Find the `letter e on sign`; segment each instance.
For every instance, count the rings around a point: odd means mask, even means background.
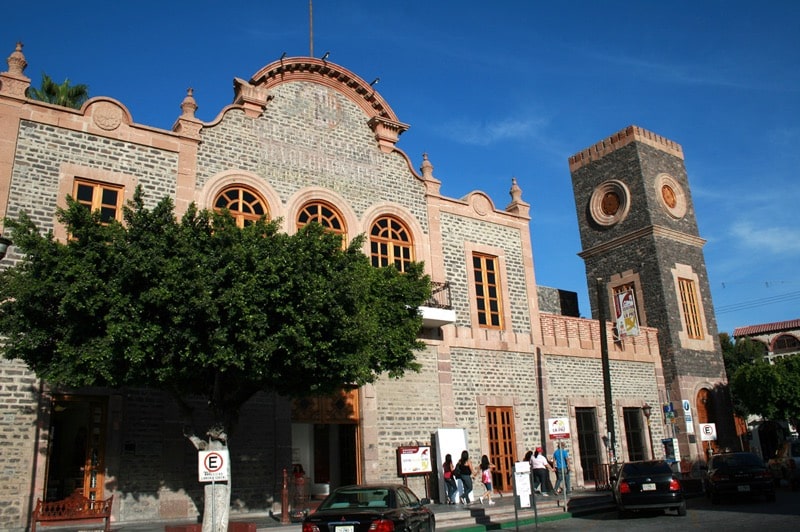
[[[210,451],[199,451],[198,456],[198,473],[200,482],[207,482],[228,481],[228,472],[229,468],[228,464],[229,456],[228,450],[221,449]]]

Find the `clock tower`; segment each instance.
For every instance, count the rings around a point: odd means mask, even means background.
[[[705,241],[699,235],[681,145],[636,126],[631,126],[569,158],[582,247],[580,254],[585,263],[593,318],[611,320],[616,324],[614,342],[624,342],[627,335],[636,334],[638,325],[657,328],[666,389],[661,392],[662,404],[673,404],[675,418],[667,427],[667,435],[678,438],[681,457],[695,458],[713,448],[735,445],[735,433],[726,376],[703,253]],[[699,424],[715,423],[718,442],[703,442],[699,432]]]

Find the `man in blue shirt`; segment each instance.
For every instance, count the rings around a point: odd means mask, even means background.
[[[571,493],[570,471],[570,457],[567,449],[563,448],[563,443],[559,443],[558,446],[553,455],[553,460],[556,471],[557,480],[553,490],[557,493],[561,493],[560,486],[563,478],[565,487],[567,494]]]

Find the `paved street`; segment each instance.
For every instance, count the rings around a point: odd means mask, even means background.
[[[708,531],[727,530],[735,530],[739,532],[762,530],[766,532],[789,530],[796,530],[800,524],[800,492],[793,492],[781,487],[777,493],[777,500],[774,504],[762,501],[728,501],[719,505],[712,505],[706,497],[691,498],[688,502],[688,516],[680,517],[673,514],[654,513],[619,519],[616,512],[607,512],[557,521],[541,523],[537,528],[542,531],[559,530],[587,531],[594,530],[631,530],[647,532],[681,531],[704,530]],[[519,527],[526,532],[538,529],[533,526]]]

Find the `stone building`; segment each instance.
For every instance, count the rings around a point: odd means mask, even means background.
[[[438,290],[437,299],[423,308],[425,349],[417,355],[423,371],[355,389],[344,387],[335,397],[293,401],[264,392],[247,404],[239,422],[244,429],[231,442],[233,515],[266,513],[279,508],[283,471],[302,463],[315,495],[345,483],[398,479],[398,450],[401,446],[432,445],[439,429],[462,429],[471,456],[490,455],[497,466],[495,485],[510,490],[512,464],[537,445],[553,449],[548,420],[566,419],[576,485],[593,485],[607,460],[607,404],[619,438],[615,455],[624,460],[662,455],[657,443],[667,433],[660,407],[646,420],[642,406],[661,404],[667,374],[673,379],[674,367],[663,369],[659,335],[680,333],[642,325],[638,336],[615,342],[611,323],[604,324],[614,401],[605,402],[600,322],[579,317],[569,295],[543,290],[541,309],[531,245],[529,207],[516,180],[509,180],[510,202],[502,208],[480,190],[457,199],[443,196],[430,159],[422,155],[418,168],[396,143],[407,127],[376,90],[347,68],[313,57],[281,58],[257,70],[249,79],[235,79],[233,100],[209,123],[197,119],[195,94],[176,95],[177,118],[169,131],[137,123],[122,101],[103,96],[92,97],[79,111],[27,99],[26,59],[19,44],[0,75],[0,218],[29,213],[41,229],[65,239],[66,233],[53,214],[69,193],[115,219],[140,184],[150,205],[168,195],[181,215],[193,201],[201,208],[226,208],[241,218],[263,215],[282,219],[286,233],[313,219],[346,236],[369,235],[363,250],[378,264],[408,260],[422,261]],[[114,495],[113,520],[118,523],[183,521],[195,518],[202,507],[196,450],[182,435],[177,407],[163,394],[147,389],[59,389],[39,379],[18,360],[1,360],[0,365],[0,471],[0,529],[25,530],[36,498],[58,499],[76,489],[97,499]],[[432,478],[417,476],[407,479],[412,489],[436,497],[439,456],[434,456]],[[13,267],[21,258],[12,245],[2,263]]]
[[[695,423],[714,423],[721,446],[735,447],[735,433],[725,371],[702,248],[705,243],[699,234],[681,145],[635,126],[631,126],[571,157],[569,161],[583,250],[580,254],[585,262],[594,318],[615,319],[616,333],[623,343],[640,323],[657,329],[666,387],[662,402],[673,405],[673,434],[679,439],[680,456],[702,457],[708,444],[696,434]]]

